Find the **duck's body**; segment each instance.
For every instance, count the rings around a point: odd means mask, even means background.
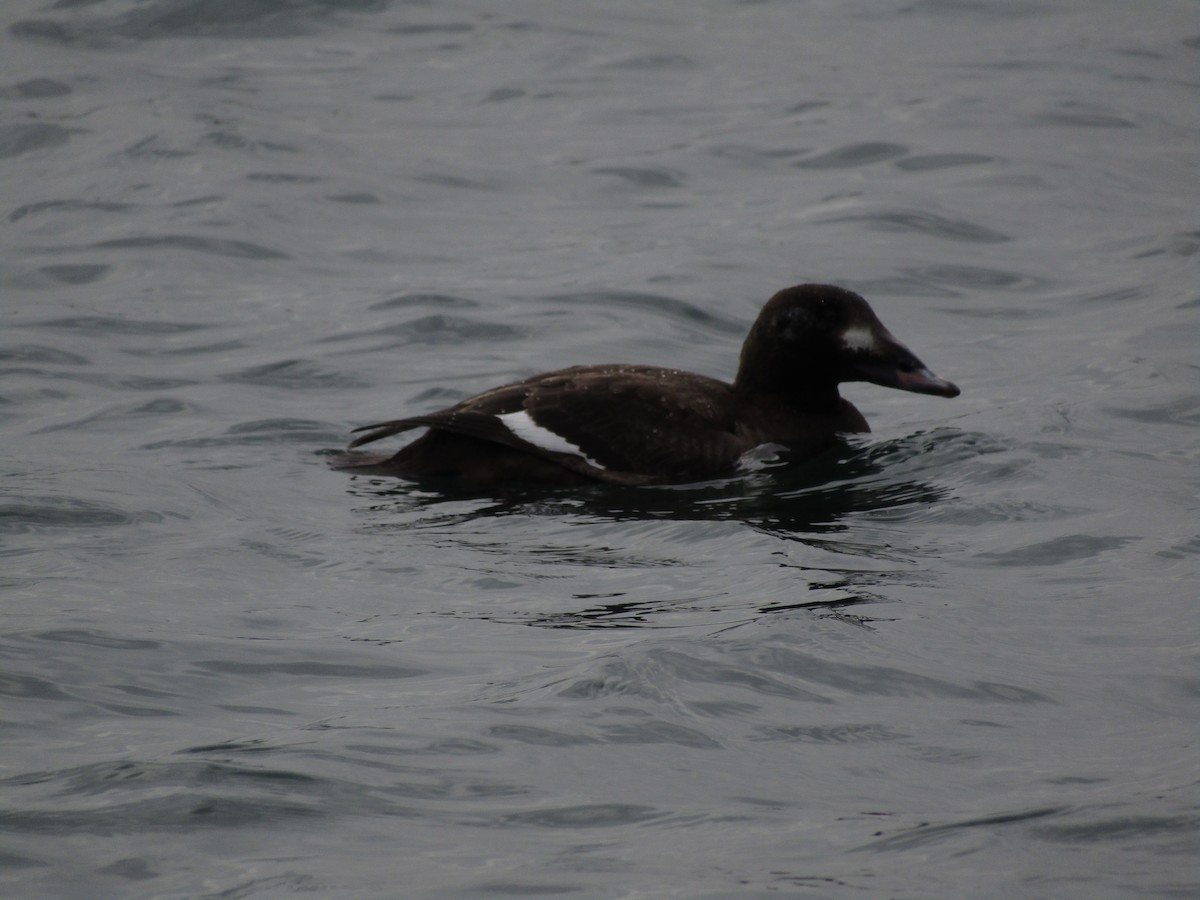
[[[392,456],[351,456],[338,465],[349,471],[413,478],[446,477],[479,486],[516,482],[579,484],[602,482],[628,485],[698,481],[732,473],[747,453],[765,444],[782,444],[800,458],[816,455],[834,443],[837,434],[870,431],[864,417],[837,392],[841,381],[864,380],[917,392],[956,397],[958,388],[935,376],[885,329],[861,296],[828,285],[802,285],[779,292],[764,306],[743,347],[738,374],[732,384],[698,374],[653,366],[615,364],[578,366],[535,376],[483,392],[446,409],[356,429],[367,433],[350,444],[351,448],[424,425],[430,430]]]

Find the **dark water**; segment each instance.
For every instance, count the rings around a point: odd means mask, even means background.
[[[0,175],[4,184],[0,409],[6,477],[0,483],[0,890],[9,897],[1193,897],[1200,893],[1200,635],[1196,583],[1200,541],[1200,18],[1192,1],[1008,0],[815,3],[418,3],[315,0],[12,2],[0,11]],[[953,401],[850,386],[876,431],[814,465],[690,488],[453,496],[329,471],[324,463],[354,425],[439,406],[503,380],[579,361],[650,361],[729,377],[745,329],[769,293],[807,279],[860,289],[895,333],[964,393]]]

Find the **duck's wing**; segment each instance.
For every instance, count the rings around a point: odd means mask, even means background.
[[[703,376],[646,366],[588,366],[549,373],[482,393],[444,410],[364,427],[365,434],[353,442],[354,447],[416,427],[425,426],[488,441],[542,457],[596,480],[623,484],[704,479],[725,472],[747,447],[734,430],[735,406],[729,385]]]

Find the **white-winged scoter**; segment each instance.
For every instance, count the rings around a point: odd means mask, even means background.
[[[841,382],[864,381],[908,391],[954,397],[960,389],[935,375],[887,331],[862,296],[833,285],[805,284],[781,290],[765,304],[744,343],[733,384],[681,370],[644,365],[610,364],[576,366],[535,376],[477,394],[446,409],[354,429],[365,433],[348,445],[352,448],[421,426],[429,431],[393,455],[349,454],[336,464],[346,471],[411,478],[444,477],[472,486],[493,486],[514,482],[573,485],[602,482],[626,485],[694,482],[734,473],[747,452],[766,444],[784,444],[797,459],[813,456],[828,448],[840,433],[869,432],[864,416],[837,391]]]

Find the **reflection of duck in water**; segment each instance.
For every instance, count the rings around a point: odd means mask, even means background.
[[[828,285],[801,285],[780,291],[764,306],[743,345],[738,372],[732,384],[697,374],[655,366],[612,364],[578,366],[539,375],[480,393],[444,410],[366,426],[351,448],[418,427],[428,427],[428,432],[393,455],[350,455],[337,464],[346,471],[414,478],[447,477],[475,487],[515,482],[572,485],[607,483],[628,485],[695,482],[731,474],[762,445],[783,444],[800,460],[822,452],[842,433],[870,431],[861,413],[837,392],[841,382],[865,381],[909,391],[954,397],[960,392],[955,385],[934,375],[883,326],[864,299],[851,291]]]

